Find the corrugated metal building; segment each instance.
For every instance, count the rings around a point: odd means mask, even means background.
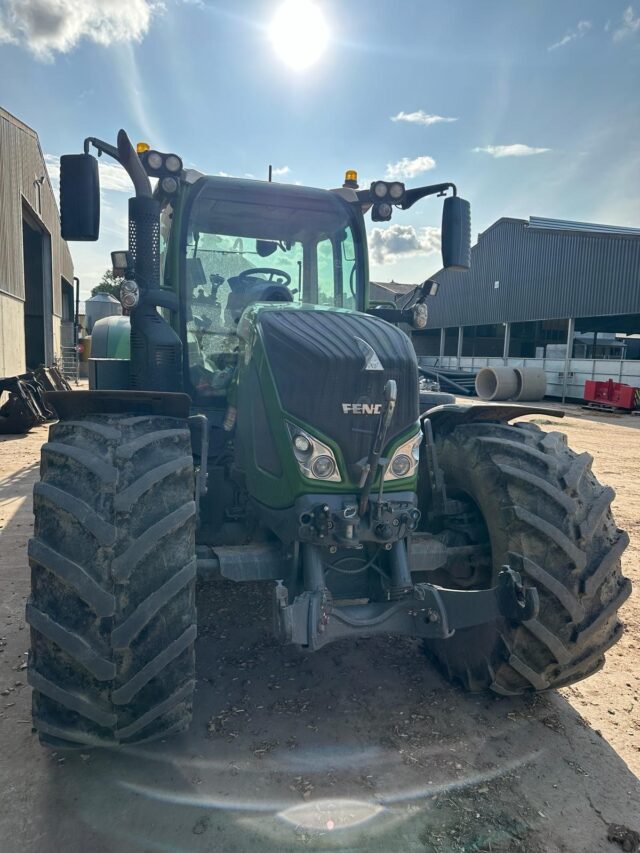
[[[396,304],[403,301],[415,288],[415,284],[408,284],[398,283],[392,280],[391,282],[383,282],[369,281],[369,300],[371,304],[391,303]]]
[[[412,336],[418,355],[438,359],[442,365],[476,369],[487,364],[520,364],[534,362],[544,365],[552,392],[581,396],[584,377],[626,378],[626,371],[640,383],[637,361],[627,369],[625,361],[638,358],[638,348],[615,343],[615,333],[631,335],[640,332],[640,229],[624,228],[530,217],[529,221],[507,218],[500,219],[479,236],[471,254],[471,269],[468,273],[442,270],[432,276],[440,285],[437,295],[428,300],[429,318],[427,330]],[[591,366],[569,364],[570,359],[579,356]]]
[[[0,377],[19,374],[29,368],[61,361],[62,347],[73,344],[73,265],[67,244],[61,239],[58,209],[36,132],[0,107]]]

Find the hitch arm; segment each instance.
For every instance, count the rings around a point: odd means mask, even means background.
[[[426,583],[416,585],[411,594],[397,601],[341,606],[333,605],[327,590],[307,591],[297,596],[290,605],[282,596],[277,602],[279,622],[283,640],[315,650],[336,640],[361,636],[369,637],[376,634],[413,636],[428,639],[448,639],[458,630],[503,619],[515,622],[525,622],[538,615],[539,599],[537,589],[523,586],[520,575],[506,565],[499,574],[497,586],[488,589],[472,591],[446,589]]]

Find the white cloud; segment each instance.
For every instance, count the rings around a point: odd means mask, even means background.
[[[278,176],[282,176],[287,174],[291,171],[289,167],[285,165],[281,167],[274,167],[272,170],[272,175],[276,177]]]
[[[592,30],[592,23],[587,20],[581,20],[573,30],[569,30],[559,41],[552,44],[547,48],[548,51],[552,51],[565,46],[573,41],[584,37],[588,31]]]
[[[618,28],[614,30],[612,35],[613,41],[618,42],[632,36],[640,31],[640,15],[635,14],[633,6],[629,5],[625,10],[622,17],[622,23]]]
[[[388,180],[407,178],[412,178],[436,167],[436,162],[431,156],[423,155],[412,159],[405,157],[394,164],[387,164],[385,177]]]
[[[108,190],[122,192],[127,192],[133,195],[133,186],[129,177],[122,166],[115,163],[107,163],[100,160],[99,165],[100,186],[101,190]],[[60,159],[57,155],[45,154],[44,158],[52,185],[57,190],[59,183]]]
[[[54,53],[68,53],[84,38],[102,45],[118,42],[140,41],[147,31],[153,14],[164,10],[161,0],[4,0],[0,15],[0,41],[17,43],[23,45],[41,60],[52,60]]]
[[[552,150],[548,148],[534,147],[523,144],[511,144],[509,145],[490,145],[483,147],[477,147],[472,150],[475,152],[480,152],[489,154],[495,158],[528,156],[545,153]]]
[[[452,117],[446,117],[427,113],[421,110],[407,113],[403,111],[398,112],[396,115],[391,117],[391,121],[396,122],[404,122],[428,126],[439,123],[448,123],[457,121],[459,119]]]
[[[397,260],[400,256],[404,257],[422,254],[432,254],[440,249],[440,229],[430,226],[417,229],[410,225],[393,224],[385,228],[373,228],[369,235],[369,247],[372,259],[375,263],[384,264]]]

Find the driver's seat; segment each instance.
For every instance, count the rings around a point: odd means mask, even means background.
[[[285,285],[266,281],[259,277],[246,276],[241,280],[240,276],[228,278],[227,282],[230,288],[225,311],[225,321],[230,325],[238,322],[244,310],[251,304],[257,302],[293,302],[293,297],[291,292]]]

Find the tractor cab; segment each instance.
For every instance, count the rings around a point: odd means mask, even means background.
[[[323,190],[263,182],[204,176],[189,187],[175,209],[170,199],[165,201],[161,214],[161,285],[179,294],[180,308],[170,320],[186,345],[183,352],[183,386],[196,405],[217,405],[225,398],[234,376],[242,341],[237,331],[246,308],[257,303],[279,303],[292,306],[313,305],[361,312],[365,306],[366,254],[361,210],[337,194]]]

